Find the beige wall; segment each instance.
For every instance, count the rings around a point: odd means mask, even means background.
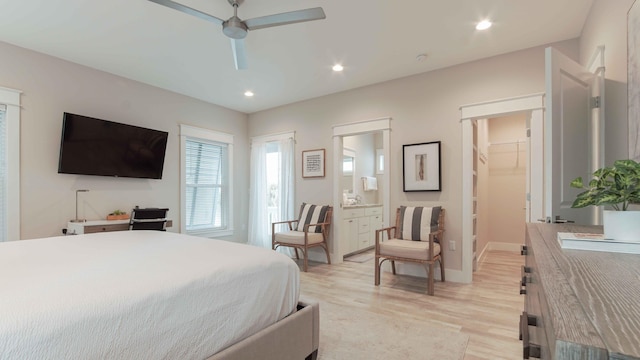
[[[530,49],[503,55],[410,77],[395,80],[259,112],[249,115],[249,135],[254,136],[292,130],[296,130],[296,164],[300,164],[301,150],[322,148],[327,149],[327,175],[321,179],[301,179],[300,167],[296,171],[296,197],[298,204],[302,200],[321,203],[331,203],[333,187],[332,125],[391,116],[391,153],[387,169],[390,173],[391,204],[385,204],[385,210],[391,211],[401,205],[442,205],[447,211],[445,241],[456,241],[456,251],[447,250],[447,269],[461,269],[461,132],[459,106],[467,104],[544,91],[544,46]],[[442,141],[442,192],[403,193],[402,188],[402,145],[438,140]],[[564,52],[573,58],[578,59],[578,40],[555,44]]]
[[[115,209],[129,210],[136,205],[169,207],[174,226],[170,231],[178,231],[180,225],[179,198],[179,139],[178,124],[183,123],[233,134],[235,145],[235,235],[231,239],[245,242],[247,217],[248,159],[247,115],[55,58],[0,42],[0,86],[22,90],[21,134],[21,235],[23,239],[60,235],[68,220],[75,218],[75,189],[87,189],[91,192],[80,194],[79,215],[91,219],[101,219]],[[132,179],[59,174],[57,170],[63,112],[70,112],[170,132],[162,180]]]

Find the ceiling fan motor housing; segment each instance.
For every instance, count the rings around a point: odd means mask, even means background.
[[[237,16],[233,16],[223,23],[223,33],[227,36],[233,39],[244,39],[246,36],[248,31],[247,27]]]

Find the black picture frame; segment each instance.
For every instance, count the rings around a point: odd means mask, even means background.
[[[441,141],[429,142],[403,145],[403,192],[432,191],[441,191]]]

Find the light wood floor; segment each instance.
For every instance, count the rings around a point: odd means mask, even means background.
[[[405,318],[420,319],[436,327],[469,334],[470,339],[464,360],[493,359],[506,359],[510,360],[522,358],[522,345],[518,338],[519,334],[518,328],[519,316],[523,310],[523,296],[519,294],[519,278],[524,259],[519,253],[500,251],[490,251],[479,265],[472,284],[462,284],[450,282],[435,282],[435,296],[426,295],[426,279],[408,276],[396,276],[383,271],[380,287],[374,286],[374,260],[361,263],[346,261],[342,264],[332,265],[310,262],[308,273],[301,272],[301,294],[323,301],[357,307],[371,311],[391,315],[401,321]]]

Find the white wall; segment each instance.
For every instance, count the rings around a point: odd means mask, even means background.
[[[605,45],[605,67],[605,164],[610,166],[616,159],[625,159],[629,157],[628,150],[627,97],[627,40],[626,31],[628,11],[635,0],[595,0],[592,7],[580,39],[580,63],[587,65],[592,55],[599,45]]]
[[[391,204],[385,204],[385,211],[391,211],[401,205],[441,205],[447,209],[445,243],[453,239],[457,244],[456,251],[449,251],[445,244],[446,268],[451,269],[461,269],[461,147],[461,132],[459,106],[467,104],[540,92],[544,92],[544,46],[541,46],[410,77],[399,79],[250,114],[249,119],[249,135],[254,136],[296,130],[296,164],[300,164],[301,150],[323,148],[327,150],[327,166],[326,177],[319,179],[302,179],[300,168],[296,169],[296,199],[299,204],[302,200],[320,203],[330,203],[333,190],[333,179],[332,126],[376,118],[391,117],[391,148],[386,171],[390,171]],[[402,188],[402,144],[442,141],[442,192],[403,193]],[[578,59],[578,40],[571,40],[555,45],[572,58]]]
[[[177,231],[180,227],[179,198],[179,149],[178,124],[183,123],[233,134],[235,143],[234,196],[236,233],[230,240],[246,241],[248,158],[247,115],[69,62],[0,42],[0,86],[22,90],[21,137],[21,237],[25,239],[60,235],[68,220],[75,218],[75,189],[87,189],[91,192],[80,194],[79,216],[89,219],[104,219],[108,213],[116,209],[129,210],[136,205],[143,207],[158,206],[170,208],[169,216],[174,224],[170,231]],[[57,170],[63,112],[69,112],[170,132],[162,180],[132,179],[60,174]]]

